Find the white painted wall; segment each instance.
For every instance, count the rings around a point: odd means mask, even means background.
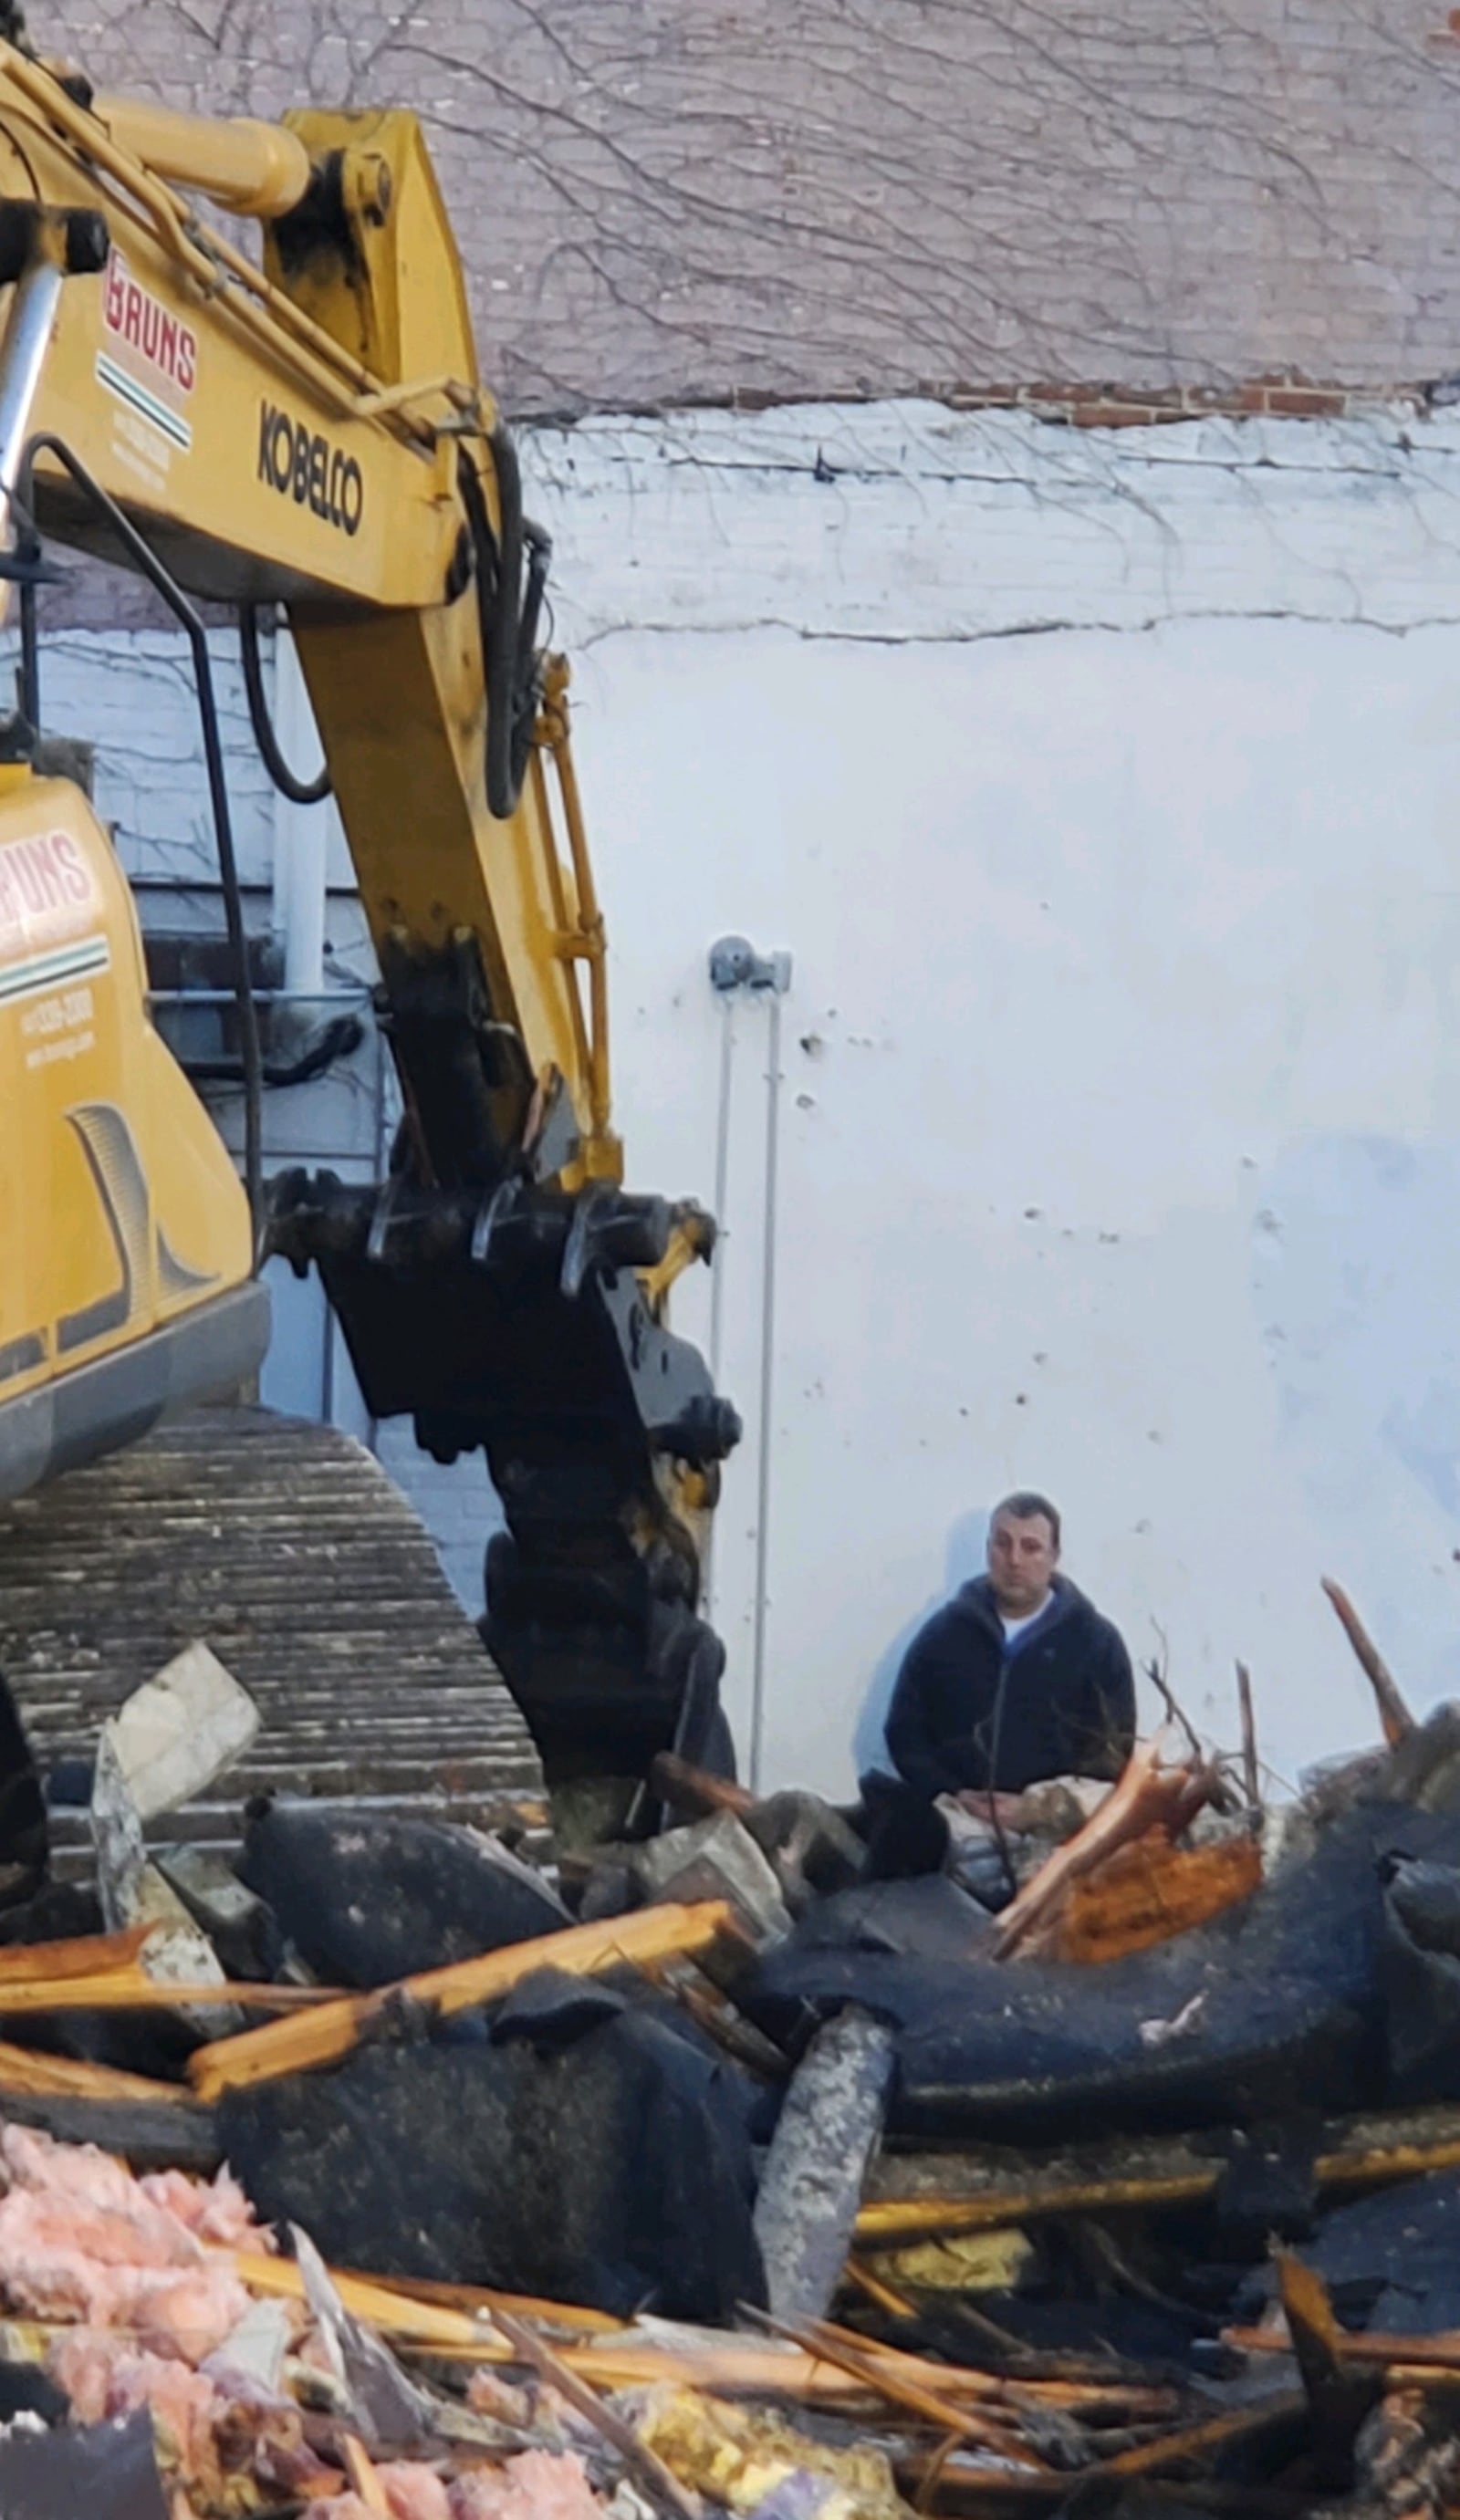
[[[1367,1697],[1316,1589],[1323,1571],[1346,1581],[1417,1705],[1460,1689],[1460,1028],[1452,1008],[1460,933],[1460,424],[1380,413],[1364,424],[1213,423],[1103,436],[910,406],[632,423],[537,432],[527,450],[535,505],[558,537],[558,631],[574,654],[580,764],[612,931],[618,1110],[637,1186],[712,1196],[723,1011],[707,989],[706,950],[727,928],[795,957],[783,1044],[763,1780],[847,1785],[911,1628],[979,1556],[982,1514],[1009,1484],[1048,1485],[1067,1510],[1070,1566],[1146,1656],[1164,1635],[1172,1684],[1207,1730],[1234,1737],[1233,1656],[1253,1662],[1263,1746],[1279,1775],[1373,1732]],[[727,1482],[713,1573],[744,1737],[753,1621],[766,1090],[764,1008],[735,1009],[723,1277],[724,1379],[750,1423]],[[155,845],[173,807],[169,785],[140,814]],[[707,1333],[706,1285],[680,1306],[681,1326]]]
[[[1268,1755],[1285,1771],[1369,1730],[1364,1698],[1316,1593],[1323,1570],[1346,1579],[1422,1702],[1460,1682],[1460,1032],[1451,1012],[1460,925],[1454,821],[1460,634],[1428,632],[1402,643],[1323,626],[1185,624],[1148,634],[928,650],[839,652],[762,632],[676,648],[627,638],[595,660],[600,701],[583,726],[619,949],[619,1097],[644,1179],[709,1192],[715,1013],[701,979],[706,935],[730,924],[796,957],[786,1032],[765,1774],[845,1780],[848,1735],[919,1614],[977,1560],[980,1515],[1007,1486],[1045,1485],[1068,1510],[1070,1565],[1146,1655],[1167,1635],[1172,1681],[1204,1727],[1232,1735],[1231,1657],[1254,1663]],[[758,1360],[761,1039],[755,1009],[737,1016],[737,1132],[726,1219],[726,1383],[753,1420]],[[719,1613],[743,1670],[750,1628],[750,1473],[731,1476],[717,1568]],[[681,835],[670,866],[629,840],[647,832]],[[744,725],[759,728],[749,785]]]
[[[712,1184],[718,1011],[704,984],[705,947],[725,927],[796,958],[786,1016],[764,1777],[846,1784],[916,1620],[979,1560],[983,1513],[1008,1485],[1046,1484],[1068,1511],[1069,1563],[1146,1657],[1167,1639],[1171,1680],[1203,1727],[1234,1738],[1233,1656],[1253,1662],[1264,1750],[1280,1774],[1373,1732],[1367,1695],[1317,1590],[1325,1570],[1346,1580],[1419,1705],[1460,1688],[1460,1030],[1452,1011],[1460,930],[1460,432],[1452,423],[1180,428],[1091,438],[1015,419],[897,410],[602,427],[536,441],[577,668],[578,736],[616,951],[618,1099],[639,1179],[707,1194]],[[725,1380],[753,1422],[727,1488],[715,1586],[744,1717],[752,1604],[764,1017],[738,1012],[725,1291]]]

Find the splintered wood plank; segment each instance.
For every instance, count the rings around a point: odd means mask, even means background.
[[[1098,1870],[1071,1884],[1064,1907],[1050,1931],[1048,1957],[1065,1961],[1099,1964],[1143,1950],[1182,1935],[1252,1895],[1261,1885],[1261,1851],[1251,1833],[1193,1848],[1179,1848],[1159,1828],[1116,1852]]]
[[[624,2332],[627,2321],[602,2311],[486,2287],[413,2276],[375,2277],[356,2270],[344,2271],[352,2279],[384,2285],[388,2291],[417,2302],[475,2315],[492,2315],[500,2308],[517,2318],[529,2318],[569,2331],[607,2335]]]
[[[131,1967],[137,1960],[154,1927],[144,1921],[115,1933],[76,1937],[34,1944],[0,1947],[0,1998],[11,1986],[31,1981],[102,1976],[118,1969]]]
[[[126,1967],[96,1976],[64,1976],[46,1981],[0,1983],[0,2019],[69,2009],[102,2010],[159,2010],[186,2004],[216,2008],[227,2004],[289,2015],[323,2008],[340,2000],[331,1990],[249,1981],[185,1983],[154,1978],[138,1967]]]
[[[418,2301],[382,2281],[330,2270],[331,2279],[346,2311],[398,2336],[431,2348],[470,2348],[479,2342],[482,2333],[477,2319],[468,2314]],[[304,2294],[302,2272],[295,2261],[242,2249],[230,2253],[235,2272],[249,2290],[267,2297],[302,2301]]]
[[[985,2144],[943,2153],[886,2154],[872,2164],[855,2232],[859,2249],[880,2249],[934,2233],[994,2229],[1045,2218],[1133,2209],[1157,2211],[1205,2199],[1214,2192],[1222,2170],[1193,2138],[1141,2136],[1064,2144],[1032,2156],[1011,2146]],[[1320,2189],[1349,2190],[1460,2165],[1460,2108],[1447,2102],[1329,2120],[1322,2128],[1313,2168]]]
[[[688,1905],[664,1904],[624,1916],[564,1930],[411,1977],[392,1986],[321,2003],[307,2014],[236,2035],[197,2049],[189,2062],[189,2076],[200,2097],[210,2100],[224,2092],[339,2062],[352,2051],[367,2024],[403,1998],[449,2015],[500,1998],[540,1967],[586,1976],[618,1964],[693,1954],[735,1932],[732,1909],[724,1901]]]
[[[0,2118],[5,2114],[5,2098],[12,2093],[64,2095],[96,2100],[131,2100],[173,2104],[186,2103],[190,2096],[185,2087],[158,2081],[89,2061],[38,2051],[0,2042]]]

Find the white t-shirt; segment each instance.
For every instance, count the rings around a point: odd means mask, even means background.
[[[1043,1616],[1049,1604],[1049,1595],[1035,1611],[1018,1619],[1011,1619],[1000,1613],[1000,1621],[1005,1637],[1006,1649],[1011,1648],[1020,1637]]]

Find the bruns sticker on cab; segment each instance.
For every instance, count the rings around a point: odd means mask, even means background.
[[[106,970],[110,962],[108,939],[94,927],[101,907],[99,888],[83,848],[71,833],[58,831],[25,836],[0,847],[0,1006],[40,989],[55,989]]]

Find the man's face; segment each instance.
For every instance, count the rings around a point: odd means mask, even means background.
[[[1041,1513],[1023,1518],[1001,1512],[994,1520],[988,1541],[987,1565],[999,1610],[1013,1617],[1026,1617],[1040,1607],[1048,1594],[1060,1554],[1047,1517]]]

